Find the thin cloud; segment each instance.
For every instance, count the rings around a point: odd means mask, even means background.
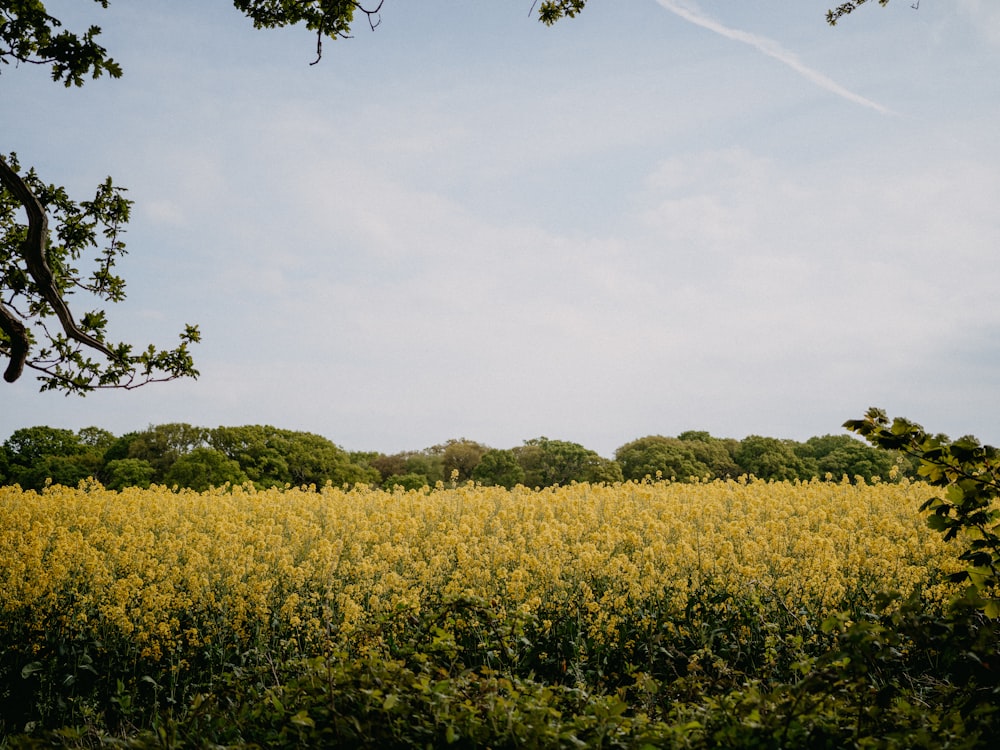
[[[785,49],[772,39],[729,27],[704,14],[694,3],[674,0],[657,0],[660,5],[669,11],[690,22],[728,38],[748,45],[788,66],[811,82],[828,91],[849,101],[875,110],[882,114],[894,114],[888,108],[847,89],[823,74],[807,66],[792,52]]]

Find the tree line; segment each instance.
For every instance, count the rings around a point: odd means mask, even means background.
[[[26,490],[40,490],[50,484],[73,486],[90,477],[115,490],[156,484],[201,491],[214,486],[252,484],[258,488],[333,484],[337,486],[363,484],[385,488],[418,489],[444,483],[471,481],[492,486],[547,487],[575,482],[608,483],[646,478],[691,481],[738,478],[748,474],[763,480],[862,479],[890,481],[914,475],[913,466],[903,454],[868,445],[848,435],[827,435],[800,441],[752,435],[741,440],[715,437],[704,431],[686,431],[675,437],[651,435],[621,445],[610,460],[578,443],[539,437],[509,449],[497,449],[464,437],[419,450],[394,453],[347,451],[323,436],[262,425],[208,428],[173,422],[118,436],[97,426],[73,430],[43,426],[18,429],[0,447],[0,484],[19,485]]]

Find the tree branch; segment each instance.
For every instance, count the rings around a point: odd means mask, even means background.
[[[22,374],[30,346],[30,342],[27,329],[1,301],[0,303],[0,327],[7,336],[9,341],[9,349],[8,353],[10,360],[4,374],[4,380],[11,383],[16,381]]]
[[[47,260],[48,225],[45,208],[20,176],[0,156],[0,184],[7,188],[22,205],[28,215],[28,234],[21,248],[21,255],[40,293],[59,320],[67,337],[81,344],[97,350],[112,360],[117,360],[117,355],[103,343],[79,328],[56,285],[54,276]],[[3,330],[11,340],[11,362],[3,376],[9,382],[13,382],[20,376],[27,353],[29,342],[25,327],[3,306],[0,311]]]
[[[366,14],[371,30],[374,31],[381,22],[380,11],[385,0],[380,0],[379,5],[372,10],[368,10],[362,6],[359,2],[353,2],[354,6]],[[372,21],[373,16],[379,16],[378,21]]]
[[[827,10],[826,19],[829,25],[835,26],[842,17],[849,14],[869,0],[850,0],[843,3],[835,9]],[[890,0],[878,0],[879,5],[886,6]]]
[[[359,2],[355,1],[352,2],[353,7],[365,14],[372,32],[381,24],[380,10],[385,0],[381,0],[375,8],[370,10],[366,8]],[[322,58],[322,42],[324,34],[330,33],[325,27],[325,23],[320,23],[317,28],[317,43],[316,48],[317,56],[315,60],[309,64],[312,66],[320,62]],[[351,38],[351,36],[345,32],[337,31],[335,36],[342,38]],[[327,17],[325,12],[322,17],[322,21],[325,22]],[[308,4],[312,0],[308,0],[304,4]],[[379,20],[373,20],[376,16]]]

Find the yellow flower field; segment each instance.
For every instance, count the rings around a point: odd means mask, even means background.
[[[956,569],[955,552],[927,527],[917,508],[931,491],[923,484],[713,482],[701,484],[629,483],[611,486],[581,484],[539,491],[471,486],[412,492],[333,488],[256,491],[248,487],[197,493],[158,488],[112,492],[94,484],[74,488],[52,487],[40,494],[0,487],[0,641],[18,637],[22,647],[76,637],[129,651],[131,659],[180,660],[192,652],[279,643],[308,652],[332,642],[347,643],[363,624],[390,613],[418,613],[428,602],[463,596],[483,600],[502,615],[545,617],[571,609],[590,638],[614,644],[624,623],[649,612],[682,611],[692,591],[706,584],[742,597],[769,596],[790,613],[817,618],[883,590],[909,591]],[[929,599],[943,599],[950,591],[941,583],[923,589]]]

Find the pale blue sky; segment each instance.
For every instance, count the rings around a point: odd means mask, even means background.
[[[348,449],[399,451],[463,436],[503,448],[540,435],[579,442],[606,455],[633,438],[699,428],[732,438],[754,433],[799,439],[832,432],[874,404],[940,431],[1000,442],[1000,310],[996,304],[1000,226],[1000,7],[978,0],[865,7],[833,30],[824,23],[827,1],[591,0],[582,16],[547,30],[529,15],[530,0],[385,0],[378,30],[357,24],[354,39],[325,43],[323,61],[313,67],[314,37],[303,29],[259,32],[225,1],[166,0],[98,5],[52,2],[52,13],[97,24],[126,76],[67,91],[34,68],[0,70],[2,148],[83,199],[109,173],[135,200],[124,270],[130,299],[111,313],[114,337],[170,345],[186,321],[200,324],[204,341],[195,349],[200,379],[78,398],[39,393],[30,375],[0,391],[0,441],[20,426],[100,427],[119,433],[175,420],[206,426],[264,423],[323,434]]]

